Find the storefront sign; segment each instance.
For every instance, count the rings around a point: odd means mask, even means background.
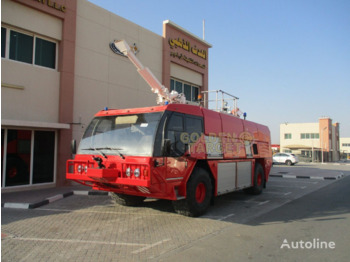
[[[182,54],[177,52],[170,52],[170,56],[175,58],[176,57],[180,59],[180,60],[184,60],[185,62],[193,64],[199,67],[204,69],[206,66],[205,64],[201,64],[197,61],[193,60],[193,59]]]
[[[171,49],[178,48],[182,48],[182,49],[192,53],[193,54],[206,60],[207,58],[207,54],[206,50],[202,50],[197,48],[195,44],[192,48],[190,42],[183,39],[177,38],[179,39],[173,39],[169,38],[169,42],[168,40]]]
[[[33,1],[39,2],[52,8],[62,12],[65,13],[66,11],[66,6],[64,5],[59,4],[54,1],[50,0],[35,0]]]
[[[208,51],[197,48],[196,45],[192,46],[190,42],[184,39],[179,38],[175,39],[169,38],[168,42],[170,47],[170,49],[178,49],[178,48],[186,51],[190,54],[193,54],[205,60],[207,59],[207,52]],[[179,52],[170,52],[170,56],[176,58],[176,57],[181,60],[199,67],[203,69],[207,66],[206,65],[201,63],[190,57],[189,57],[179,50]]]

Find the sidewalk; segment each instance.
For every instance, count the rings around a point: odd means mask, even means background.
[[[295,165],[291,166],[283,165],[274,165],[269,176],[272,177],[288,178],[301,179],[326,180],[337,180],[343,178],[347,174],[349,174],[350,168],[350,163],[339,163],[335,162],[319,163],[304,162],[300,162]]]
[[[75,194],[80,195],[107,195],[108,192],[101,191],[97,191],[93,190],[89,187],[81,185],[76,185],[72,186],[57,187],[44,189],[31,190],[18,192],[6,193],[1,193],[1,207],[10,208],[31,209],[36,208]]]
[[[318,165],[341,165],[350,166],[350,160],[339,160],[341,161],[331,162],[306,162],[300,161],[299,164],[303,164]]]

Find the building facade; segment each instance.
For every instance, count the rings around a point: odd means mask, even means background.
[[[340,138],[340,150],[341,158],[344,159],[349,159],[350,161],[350,137],[346,137],[348,138]]]
[[[96,112],[106,107],[113,108],[121,108],[151,106],[156,104],[156,96],[139,75],[127,57],[115,53],[110,47],[111,41],[124,39],[131,45],[136,55],[167,88],[185,93],[188,103],[195,103],[200,92],[208,90],[208,56],[211,45],[170,21],[163,21],[163,36],[158,35],[113,13],[99,7],[85,0],[2,0],[1,43],[1,94],[2,176],[1,184],[3,192],[46,187],[66,185],[65,172],[65,164],[67,159],[71,158],[70,143],[73,138],[79,141],[87,125]]]
[[[339,123],[332,124],[332,119],[326,117],[324,118],[320,118],[318,123],[285,123],[280,125],[280,151],[282,152],[298,154],[302,161],[323,162],[338,161],[340,157],[339,132]]]

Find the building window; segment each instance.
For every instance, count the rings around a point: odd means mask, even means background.
[[[199,88],[200,87],[192,85],[189,83],[180,81],[172,79],[170,81],[170,91],[174,90],[178,92],[179,93],[183,93],[185,96],[187,101],[190,101],[195,102],[198,100]]]
[[[44,183],[53,182],[54,164],[55,142],[55,132],[51,131],[34,131],[34,139],[33,172],[33,179],[32,184]]]
[[[301,133],[300,136],[301,139],[319,139],[319,133]]]
[[[175,81],[175,91],[177,91],[179,93],[183,93],[183,83],[178,81]]]
[[[350,143],[342,143],[342,147],[350,147]]]
[[[198,99],[199,92],[199,88],[194,86],[192,86],[192,96],[191,101],[197,101]]]
[[[11,30],[10,35],[10,47],[9,52],[10,50],[9,57],[10,59],[31,64],[32,64],[33,56],[33,37],[28,35],[24,34],[14,31]]]
[[[57,43],[53,41],[48,40],[30,33],[19,32],[8,28],[2,27],[2,57],[12,60],[27,63],[54,69],[56,68],[56,57]],[[8,44],[6,38],[9,37]],[[9,50],[8,55],[6,50]]]
[[[50,183],[54,182],[54,176],[56,139],[56,135],[55,131],[18,130],[14,129],[2,129],[2,141],[1,145],[2,153],[2,158],[1,162],[6,164],[2,170],[2,178],[1,183],[2,187],[8,187],[39,184],[42,183]]]
[[[56,49],[56,43],[39,38],[36,38],[35,55],[35,64],[38,65],[55,69]]]
[[[2,27],[1,28],[1,57],[5,57],[6,51],[6,28]]]
[[[31,166],[31,134],[32,134],[30,130],[7,130],[7,142],[6,159],[5,164],[6,162],[5,186],[12,186],[25,185],[29,183],[30,174]]]
[[[191,92],[191,85],[187,84],[184,84],[184,94],[187,99],[187,100],[191,101],[192,97]]]
[[[284,135],[284,139],[292,139],[292,134],[290,133],[285,133]]]

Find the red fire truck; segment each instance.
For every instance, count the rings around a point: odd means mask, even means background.
[[[183,103],[184,98],[182,94],[170,93],[156,81],[154,77],[147,68],[140,68],[138,63],[137,70],[147,72],[142,75],[160,97],[157,102],[161,105],[151,107],[113,110],[106,109],[98,112],[87,128],[80,143],[78,151],[74,159],[67,161],[67,178],[91,187],[96,190],[109,191],[116,203],[129,206],[140,204],[145,198],[152,198],[172,200],[175,211],[181,214],[189,216],[198,216],[205,213],[215,196],[243,189],[249,193],[260,194],[266,185],[272,164],[272,158],[270,140],[270,131],[266,126],[242,119],[232,114],[210,110],[202,106],[188,105]],[[123,41],[115,43],[119,50],[127,55],[131,60],[136,58],[131,54],[126,43]]]

